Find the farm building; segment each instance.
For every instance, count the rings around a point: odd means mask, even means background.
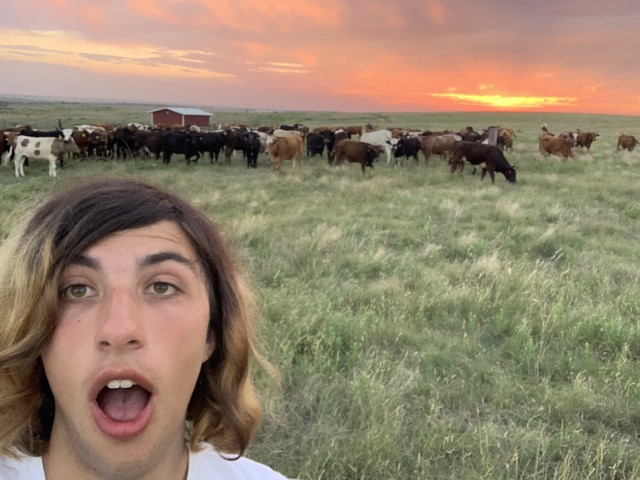
[[[199,127],[208,127],[210,124],[210,117],[212,114],[197,108],[177,107],[165,107],[148,112],[151,114],[151,123],[154,127],[163,126],[186,126],[195,125]]]

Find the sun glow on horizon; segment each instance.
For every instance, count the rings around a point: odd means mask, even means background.
[[[503,96],[499,94],[486,95],[451,93],[431,93],[432,97],[449,99],[457,103],[470,105],[491,107],[495,108],[518,109],[533,109],[549,107],[567,106],[577,102],[579,98],[573,97],[537,96]]]

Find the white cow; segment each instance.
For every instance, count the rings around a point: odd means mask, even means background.
[[[360,141],[376,146],[384,148],[387,158],[387,163],[391,163],[392,154],[399,140],[399,139],[393,137],[392,132],[386,129],[376,130],[376,131],[365,132],[360,136]]]
[[[16,177],[25,176],[24,169],[24,163],[27,158],[31,160],[49,160],[49,176],[56,177],[56,160],[68,153],[80,153],[80,149],[73,139],[66,140],[50,137],[30,137],[21,135],[17,136],[11,148],[10,158],[14,159]]]

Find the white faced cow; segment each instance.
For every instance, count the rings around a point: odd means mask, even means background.
[[[56,160],[68,153],[79,153],[80,149],[72,138],[66,140],[50,137],[37,138],[25,136],[17,136],[12,146],[11,158],[15,159],[15,177],[25,176],[24,169],[24,163],[26,159],[35,160],[49,160],[49,176],[56,177]]]

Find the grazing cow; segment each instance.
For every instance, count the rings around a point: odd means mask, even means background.
[[[539,151],[544,156],[550,155],[550,154],[563,157],[564,159],[571,158],[575,158],[575,156],[571,150],[571,146],[573,142],[572,138],[567,134],[562,134],[557,137],[547,134],[539,137]]]
[[[440,156],[443,161],[452,155],[453,146],[456,142],[461,140],[461,137],[457,134],[447,133],[449,134],[428,135],[419,137],[421,150],[425,158],[425,168],[428,167],[431,155],[436,154]]]
[[[589,151],[592,144],[598,138],[599,134],[595,132],[585,132],[578,129],[576,131],[577,135],[575,141],[575,145],[579,147],[585,148]]]
[[[73,139],[66,140],[52,137],[45,137],[37,138],[25,136],[17,136],[12,146],[12,153],[10,157],[14,159],[16,177],[25,176],[24,169],[24,163],[26,159],[37,160],[49,160],[49,176],[56,177],[56,160],[58,160],[68,153],[77,154],[80,150]],[[5,159],[8,160],[9,156]]]
[[[386,154],[387,160],[387,164],[391,162],[393,146],[397,143],[398,139],[393,137],[392,132],[386,129],[369,131],[363,133],[360,137],[360,141],[383,148]]]
[[[638,140],[632,135],[621,134],[618,139],[617,146],[617,151],[624,150],[633,151],[635,147],[638,143]]]
[[[381,151],[380,147],[372,145],[366,142],[345,139],[335,143],[334,148],[335,152],[333,164],[338,165],[342,165],[346,159],[349,163],[359,163],[361,166],[363,177],[365,173],[365,167],[369,167],[373,170],[373,163],[378,157]]]
[[[272,142],[267,145],[266,149],[270,156],[271,156],[275,173],[279,174],[282,162],[286,160],[292,160],[295,167],[297,161],[298,163],[298,167],[301,168],[302,160],[302,138],[298,135],[292,135],[294,136],[274,137]]]
[[[419,138],[410,136],[408,137],[404,137],[399,140],[395,146],[394,155],[396,168],[398,164],[398,159],[400,159],[400,165],[403,165],[404,160],[408,160],[409,157],[413,157],[414,163],[416,166],[418,163],[418,155],[421,150],[421,143]]]
[[[451,161],[451,171],[452,175],[456,170],[462,172],[465,160],[473,165],[479,165],[484,163],[482,170],[481,181],[485,176],[488,171],[492,182],[495,183],[495,171],[503,174],[508,182],[516,183],[516,171],[515,166],[510,165],[504,155],[503,151],[496,146],[481,144],[475,142],[459,141],[454,144],[453,149],[453,155]]]
[[[306,143],[307,145],[306,149],[308,158],[318,155],[322,157],[325,149],[326,143],[326,138],[320,133],[310,132],[307,137]]]
[[[227,143],[227,131],[215,131],[213,132],[204,132],[199,134],[197,141],[197,147],[199,152],[204,156],[205,152],[209,152],[210,163],[218,162],[220,152],[222,151]]]
[[[262,145],[260,137],[259,132],[255,131],[249,131],[245,136],[245,146],[246,144],[245,152],[247,159],[247,168],[257,168],[257,159],[262,148]]]

